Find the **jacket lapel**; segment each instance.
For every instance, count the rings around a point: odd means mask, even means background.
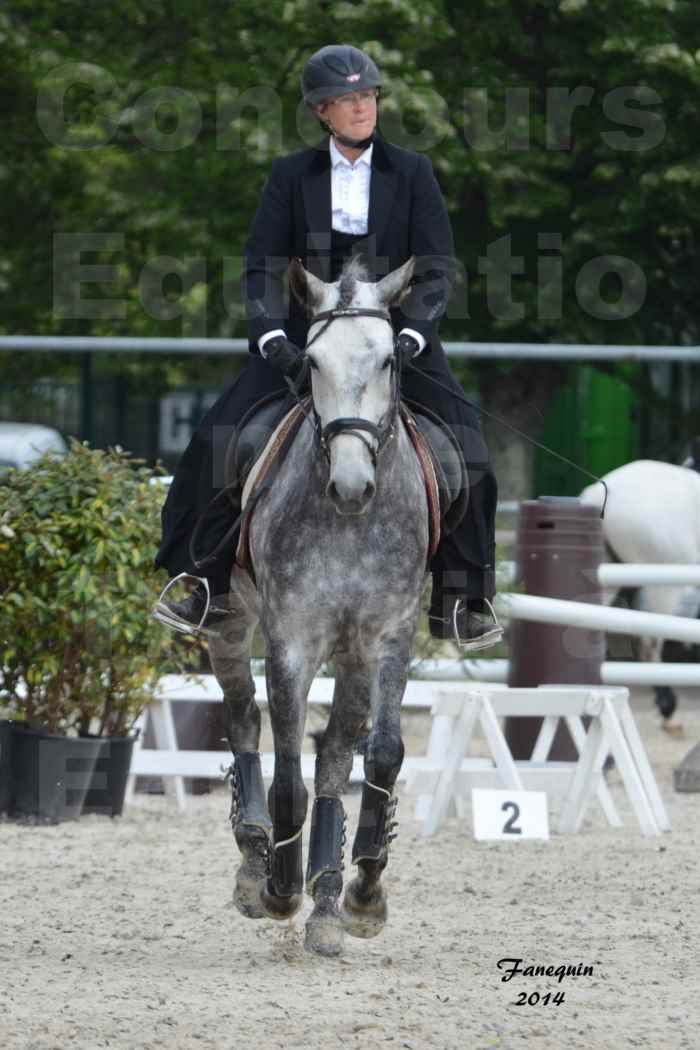
[[[317,147],[313,161],[307,173],[302,176],[302,191],[307,221],[307,234],[306,255],[314,253],[328,254],[330,246],[330,236],[332,216],[331,199],[330,157],[328,139]]]
[[[374,236],[378,255],[380,254],[385,232],[389,223],[391,212],[396,195],[397,171],[388,158],[381,139],[376,137],[372,155],[372,173],[370,185],[370,196],[368,220],[368,234]]]

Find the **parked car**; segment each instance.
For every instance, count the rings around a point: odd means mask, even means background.
[[[68,450],[67,444],[59,432],[52,428],[37,424],[30,423],[0,422],[0,473],[10,468],[28,468],[46,452],[50,451],[57,455],[65,455]]]

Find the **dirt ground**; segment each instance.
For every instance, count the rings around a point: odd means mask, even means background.
[[[554,835],[549,842],[475,843],[469,820],[449,820],[432,840],[421,839],[409,797],[399,801],[400,827],[386,881],[390,896],[390,920],[382,936],[369,942],[347,938],[344,958],[328,961],[307,954],[303,947],[303,916],[288,924],[245,920],[230,905],[236,854],[228,820],[228,794],[223,787],[189,800],[189,812],[180,816],[167,798],[141,795],[120,820],[95,816],[52,828],[0,824],[0,1044],[1,1050],[142,1050],[315,1048],[385,1046],[415,1050],[485,1050],[491,1048],[616,1050],[629,1046],[668,1050],[700,1048],[700,795],[675,794],[671,771],[700,737],[700,698],[686,694],[679,707],[686,737],[677,740],[661,732],[647,692],[635,697],[634,710],[672,821],[672,833],[645,840],[638,831],[614,770],[608,777],[626,827],[610,829],[596,804],[578,835]],[[522,958],[522,966],[593,966],[592,975],[565,978],[516,976],[505,984],[496,963],[503,958]],[[548,1004],[516,1005],[521,992],[553,993]],[[420,726],[411,724],[411,751],[425,746]],[[358,795],[346,797],[350,827],[357,814]]]

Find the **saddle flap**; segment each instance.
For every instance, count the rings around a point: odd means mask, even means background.
[[[462,519],[467,509],[469,489],[468,475],[462,450],[450,426],[436,415],[423,407],[411,403],[411,417],[420,436],[425,443],[437,483],[442,534],[446,535],[453,531]]]
[[[243,517],[236,554],[236,563],[247,571],[255,583],[255,580],[249,546],[250,523],[258,498],[271,483],[275,472],[283,461],[299,428],[305,417],[309,399],[305,399],[301,404],[297,403],[285,414],[272,433],[249,473],[244,485],[242,499]]]
[[[440,498],[438,481],[428,445],[417,427],[416,421],[402,402],[401,407],[401,416],[419,461],[424,479],[429,515],[429,533],[430,537],[428,557],[429,563],[439,547],[440,539]]]
[[[294,402],[290,395],[277,391],[255,403],[244,417],[226,449],[225,468],[225,477],[227,482],[237,481],[238,485],[242,487],[246,479],[265,449],[280,422],[288,413]]]

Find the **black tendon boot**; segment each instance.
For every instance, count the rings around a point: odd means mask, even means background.
[[[396,836],[394,830],[398,823],[393,820],[398,800],[387,791],[370,782],[364,781],[360,815],[352,855],[353,863],[358,863],[358,875],[347,885],[343,903],[343,921],[345,930],[353,936],[361,938],[370,938],[378,935],[386,923],[388,911],[385,892],[380,880],[387,863],[390,844]]]
[[[342,888],[346,817],[341,800],[337,797],[319,796],[314,801],[306,883],[307,891],[314,901],[314,909],[307,922],[305,948],[329,956],[340,954],[343,940],[343,929],[337,902]]]
[[[235,834],[240,827],[251,827],[261,829],[269,838],[272,830],[272,824],[268,810],[261,766],[261,760],[259,752],[242,752],[234,755],[234,761],[229,770],[232,792],[230,819]]]
[[[265,914],[261,902],[261,894],[270,866],[270,842],[272,826],[268,812],[262,775],[259,752],[243,752],[234,755],[234,761],[228,773],[231,780],[232,794],[230,817],[233,831],[243,860],[237,872],[233,899],[235,905],[242,914],[250,918],[260,918]]]
[[[320,796],[315,799],[312,814],[311,835],[306,879],[308,893],[313,896],[314,888],[318,879],[322,876],[333,874],[339,875],[342,883],[346,819],[342,803],[339,798],[328,796]]]
[[[352,857],[353,864],[363,860],[377,861],[385,859],[390,843],[396,836],[394,829],[398,824],[393,819],[398,801],[396,797],[391,795],[388,791],[365,780],[364,785],[358,826],[353,846]]]
[[[283,764],[279,762],[269,796],[274,828],[274,842],[271,848],[269,874],[266,887],[262,896],[263,904],[269,917],[280,919],[291,917],[301,906],[304,881],[302,862],[302,836],[306,807],[306,792],[300,779],[297,785],[294,777],[288,777],[289,770],[280,768]]]

